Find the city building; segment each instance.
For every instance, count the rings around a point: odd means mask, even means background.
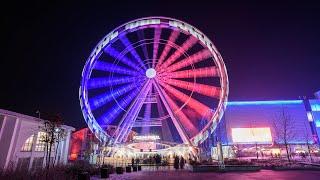
[[[82,128],[72,133],[70,145],[70,153],[69,160],[72,161],[79,160],[83,160],[87,161],[92,164],[99,163],[100,159],[99,156],[102,155],[101,149],[102,145],[95,135],[91,132],[89,128]],[[111,134],[116,130],[116,126],[108,126],[107,132]],[[137,133],[133,131],[131,131],[128,137],[128,141],[130,141],[134,138]]]
[[[238,153],[242,151],[241,156],[246,157],[256,156],[258,151],[260,156],[271,156],[277,154],[285,154],[284,144],[288,144],[290,153],[308,152],[308,145],[313,153],[319,151],[320,119],[320,97],[319,92],[315,94],[316,99],[309,99],[303,98],[295,100],[276,100],[254,101],[229,101],[226,108],[224,115],[214,132],[204,142],[199,145],[201,156],[217,158],[218,151],[217,146],[217,142],[221,142],[224,155],[227,158],[233,158],[241,155]],[[72,138],[70,154],[70,160],[82,159],[95,163],[99,161],[99,142],[92,134],[88,128],[84,128],[73,133]],[[132,142],[127,146],[132,149],[131,145],[135,143],[135,135],[134,132],[128,140]],[[142,151],[136,151],[136,155],[140,153],[153,153],[153,150],[149,148],[145,151],[142,147]],[[285,130],[287,133],[285,138],[281,135]],[[108,131],[116,128],[111,127]],[[162,141],[160,136],[159,142]]]
[[[1,146],[0,151],[0,169],[14,168],[23,169],[27,169],[31,170],[37,168],[45,166],[45,155],[46,143],[42,140],[46,132],[41,131],[41,127],[44,123],[45,120],[29,116],[6,110],[0,109],[0,142]],[[51,155],[52,162],[56,164],[61,163],[65,164],[68,160],[69,150],[69,145],[72,131],[74,131],[73,127],[62,125],[59,130],[63,130],[65,137],[58,143],[54,144]]]
[[[234,101],[228,102],[225,113],[214,133],[200,146],[203,150],[205,152],[211,151],[211,156],[216,159],[218,151],[216,145],[218,141],[222,142],[224,155],[226,157],[234,157],[236,152],[242,151],[244,156],[256,155],[257,150],[262,155],[284,154],[284,144],[289,144],[290,153],[307,152],[308,150],[308,144],[311,147],[319,147],[320,123],[320,99],[302,99],[298,100],[284,100],[262,101]],[[319,150],[312,149],[312,150],[317,151]]]

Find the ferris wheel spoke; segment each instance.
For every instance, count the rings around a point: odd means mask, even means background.
[[[97,121],[100,125],[107,125],[111,123],[115,120],[116,116],[117,118],[123,110],[122,108],[127,108],[129,105],[139,92],[139,91],[137,88],[130,93],[119,101],[118,100],[118,105],[112,107],[100,117],[99,118]]]
[[[94,89],[106,87],[111,86],[123,84],[134,82],[135,82],[142,79],[138,77],[125,77],[117,78],[113,77],[115,78],[92,78],[88,81],[87,88],[90,89]]]
[[[166,93],[158,84],[159,83],[154,83],[154,86],[157,91],[158,91],[160,98],[164,105],[164,106],[166,109],[171,118],[172,121],[182,140],[185,144],[191,144],[186,132],[185,127],[184,129],[181,123],[176,117],[175,115],[176,115],[173,111],[173,110],[170,106],[167,100],[168,95]]]
[[[201,31],[185,22],[171,18],[161,17],[149,17],[134,20],[119,26],[106,35],[98,43],[91,53],[83,69],[81,83],[79,91],[80,104],[83,115],[88,126],[101,141],[112,147],[109,155],[118,149],[113,148],[116,142],[125,147],[132,142],[131,134],[144,135],[152,133],[160,136],[163,141],[179,144],[182,140],[184,145],[193,146],[205,140],[208,130],[213,131],[217,128],[211,124],[220,120],[223,115],[229,92],[228,79],[226,68],[222,58],[212,42]],[[156,151],[168,151],[165,149],[156,149]],[[112,126],[117,128],[111,131]]]
[[[114,48],[113,47],[109,47],[104,49],[104,52],[108,54],[114,58],[118,60],[132,68],[135,69],[140,72],[143,72],[143,69],[140,68],[138,64],[135,63],[131,60],[125,56],[123,55],[118,51]]]
[[[118,98],[119,97],[132,90],[135,88],[140,88],[142,84],[143,83],[138,84],[132,83],[126,85],[108,92],[98,95],[90,99],[89,98],[89,103],[92,111],[106,104],[114,99]]]
[[[148,51],[145,43],[143,43],[142,48],[143,53],[144,55],[144,59],[149,59]],[[144,40],[145,39],[144,35],[143,30],[139,30],[141,31],[138,31],[138,36],[140,40]],[[150,68],[149,66],[148,68]]]
[[[175,78],[194,78],[211,77],[219,77],[219,72],[218,68],[214,67],[206,67],[202,68],[188,70],[176,71],[175,72],[163,73],[162,77]]]
[[[186,52],[198,42],[198,40],[192,36],[190,36],[174,53],[161,65],[160,65],[159,69],[163,69],[167,67],[177,60],[184,52]]]
[[[219,87],[212,86],[198,83],[194,82],[188,82],[180,80],[164,78],[162,81],[162,82],[178,87],[182,88],[186,90],[195,92],[209,97],[213,97],[219,99],[221,90]]]
[[[154,38],[153,49],[153,53],[152,68],[154,68],[155,67],[156,61],[158,54],[159,42],[161,34],[161,28],[155,28],[154,33]]]
[[[208,58],[211,57],[211,53],[208,49],[204,49],[176,63],[169,66],[168,68],[162,70],[166,72],[170,72],[178,70],[185,67],[189,66],[193,64],[195,64]]]
[[[120,40],[124,45],[129,52],[140,65],[145,71],[146,69],[145,65],[140,57],[133,46],[132,46],[131,42],[127,39],[126,35],[122,35],[121,37],[120,35]]]
[[[180,33],[181,32],[177,31],[173,30],[171,33],[167,43],[166,43],[164,48],[161,54],[157,64],[156,67],[157,70],[161,64],[162,64],[164,60],[167,56],[171,48],[172,47],[168,44],[173,43],[174,43],[178,37]]]
[[[151,103],[146,103],[145,108],[143,121],[146,122],[147,122],[148,125],[150,123],[151,113]],[[142,134],[144,135],[149,133],[150,129],[151,128],[147,125],[148,126],[142,126]],[[147,97],[149,96],[149,98],[151,94],[151,90],[150,88],[149,94],[148,93]]]
[[[134,101],[130,106],[125,114],[122,118],[114,135],[116,136],[115,139],[115,143],[120,142],[122,142],[127,139],[127,137],[140,111],[144,101],[147,95],[150,90],[151,86],[150,80],[148,80],[144,85],[139,93],[134,96],[136,96]]]
[[[101,61],[102,60],[98,60],[94,65],[94,69],[97,70],[105,71],[114,73],[130,75],[135,76],[141,73],[139,73],[139,72],[128,69],[117,65]]]
[[[193,134],[198,131],[197,130],[196,128],[189,118],[180,110],[179,109],[178,105],[172,99],[168,94],[164,92],[164,95],[166,99],[167,100],[169,105],[174,112],[177,117],[178,117],[179,121],[183,124],[186,131],[190,133],[188,134]]]
[[[180,101],[183,103],[187,103],[186,105],[195,110],[197,113],[202,114],[204,112],[209,112],[210,110],[210,108],[202,103],[193,98],[188,96],[182,92],[176,89],[171,86],[160,81],[159,80],[160,85],[164,87],[165,91],[166,90],[173,95]]]
[[[144,114],[144,118],[143,121],[145,122],[150,122],[151,114],[151,103],[147,103],[146,106]],[[142,135],[145,135],[149,133],[150,131],[150,126],[146,125],[148,126],[142,126]],[[150,123],[146,123],[148,124]]]

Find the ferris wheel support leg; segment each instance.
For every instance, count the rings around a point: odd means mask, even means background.
[[[173,122],[173,123],[175,126],[183,142],[184,143],[190,145],[191,145],[191,143],[189,139],[183,129],[183,128],[175,117],[173,112],[168,103],[164,97],[164,96],[163,92],[164,93],[157,83],[153,83],[154,86],[159,93],[161,99]]]
[[[116,136],[114,143],[118,143],[121,142],[126,138],[130,131],[128,130],[132,128],[133,123],[134,123],[137,116],[138,116],[138,112],[139,112],[142,106],[147,95],[149,90],[150,90],[151,84],[149,80],[142,89],[138,96],[137,96],[135,100],[132,104],[127,112],[122,119],[116,133],[115,132]]]
[[[133,112],[135,113],[133,117],[133,119],[134,120],[130,121],[130,125],[128,127],[126,131],[126,133],[124,133],[124,136],[122,140],[123,142],[127,141],[127,140],[129,133],[131,130],[135,122],[135,120],[136,120],[143,105],[144,104],[148,94],[150,94],[150,93],[152,89],[152,84],[153,80],[151,80],[147,83],[146,88],[141,95],[138,100],[141,101],[137,103],[138,108]],[[151,112],[151,109],[150,110]],[[151,117],[151,114],[150,115]]]
[[[163,127],[162,130],[162,136],[164,141],[173,141],[173,137],[167,121],[169,120],[167,119],[165,119],[161,121],[162,127]],[[159,96],[156,97],[158,111],[159,111],[160,116],[164,116],[164,111],[161,105],[161,99],[160,101]]]

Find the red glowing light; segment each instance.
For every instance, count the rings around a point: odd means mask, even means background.
[[[183,80],[168,79],[164,79],[163,82],[165,82],[165,83],[191,91],[197,92],[197,93],[211,97],[219,98],[220,94],[220,88],[208,85],[198,83],[182,81]]]
[[[219,75],[219,70],[215,67],[204,67],[206,68],[201,68],[189,70],[177,71],[176,72],[164,73],[162,75],[163,77],[174,78],[192,78],[209,77],[218,77]]]
[[[81,151],[82,144],[84,141],[86,132],[88,131],[88,128],[83,128],[85,129],[82,129],[73,133],[72,134],[70,149],[70,155],[69,160],[73,161],[76,160]]]
[[[188,96],[185,94],[176,89],[171,86],[160,81],[159,82],[161,86],[163,86],[165,90],[166,90],[175,96],[179,101],[183,102],[187,102],[187,104],[186,105],[195,110],[197,113],[202,114],[204,113],[202,112],[210,112],[210,108],[209,107],[205,105],[193,98]]]
[[[191,36],[180,46],[182,47],[178,47],[180,48],[174,52],[174,54],[169,57],[160,67],[160,69],[163,69],[167,67],[172,64],[175,60],[179,58],[183,53],[188,51],[188,49],[190,49],[193,45],[197,43],[198,40],[195,38]]]
[[[207,49],[205,49],[188,57],[172,65],[165,69],[161,69],[161,71],[170,72],[172,72],[180,69],[184,67],[191,66],[189,65],[195,64],[210,57],[211,57],[211,52]]]

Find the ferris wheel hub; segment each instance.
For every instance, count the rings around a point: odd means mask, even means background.
[[[154,68],[150,68],[146,70],[146,76],[149,78],[154,78],[156,75],[156,70]]]

